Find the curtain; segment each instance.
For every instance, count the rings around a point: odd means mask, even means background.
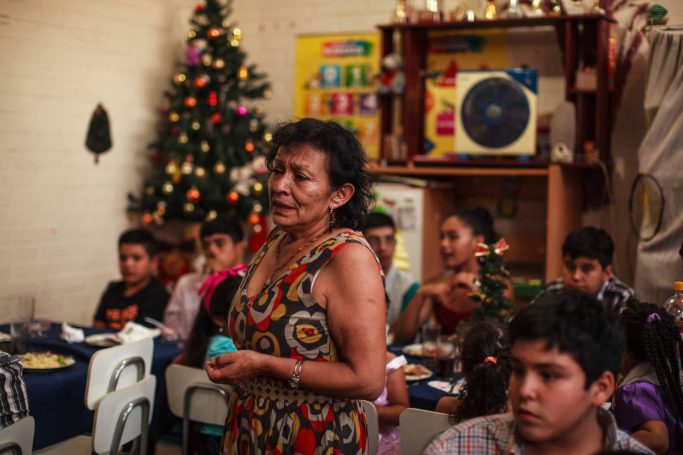
[[[660,231],[650,240],[638,242],[634,287],[639,299],[660,304],[673,293],[672,282],[683,280],[683,261],[678,254],[683,238],[683,30],[679,28],[653,31],[644,107],[649,128],[639,148],[639,172],[650,174],[658,181],[662,188],[665,202]]]

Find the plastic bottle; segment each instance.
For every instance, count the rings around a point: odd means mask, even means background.
[[[673,283],[674,294],[664,302],[663,307],[668,313],[672,315],[678,328],[679,333],[683,333],[683,281],[677,281]]]

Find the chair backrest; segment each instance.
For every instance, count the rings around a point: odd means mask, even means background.
[[[139,341],[120,345],[98,351],[92,356],[89,364],[85,395],[85,404],[87,408],[93,410],[97,407],[97,403],[108,393],[131,385],[150,375],[153,351],[153,338],[148,338]]]
[[[231,390],[230,386],[212,383],[209,379],[205,370],[181,365],[170,365],[166,370],[166,384],[169,407],[172,413],[179,417],[186,417],[190,420],[208,424],[223,426],[228,412],[228,398]]]
[[[399,420],[400,426],[400,437],[401,455],[409,455],[422,454],[430,441],[438,434],[449,428],[452,425],[449,420],[449,415],[435,412],[412,408],[408,408],[402,412]]]
[[[152,418],[156,381],[155,376],[151,375],[132,385],[106,394],[97,405],[92,434],[93,451],[98,454],[103,453],[117,453],[120,446],[142,435],[140,453],[145,454],[148,437],[148,428]]]
[[[32,451],[35,423],[33,417],[27,416],[7,427],[0,430],[0,454],[11,453],[22,455],[31,455]]]
[[[379,426],[377,409],[372,402],[365,400],[359,400],[366,416],[368,445],[368,455],[374,455],[377,453],[379,440]]]

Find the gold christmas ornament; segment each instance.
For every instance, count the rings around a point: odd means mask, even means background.
[[[224,173],[226,169],[224,164],[220,161],[215,164],[214,169],[215,173],[220,175]]]
[[[173,187],[172,183],[167,181],[168,182],[165,182],[162,188],[163,192],[167,194],[169,194],[173,192]]]
[[[256,224],[258,225],[253,226],[253,229],[254,233],[260,233],[262,230],[262,226],[260,224]]]
[[[175,122],[179,121],[180,117],[178,113],[174,112],[171,112],[169,115],[169,119],[171,122]]]
[[[240,28],[235,27],[232,31],[233,38],[234,37],[238,39],[241,39],[242,35],[242,32]]]
[[[270,142],[272,139],[272,133],[270,132],[265,132],[263,137],[266,142]]]
[[[197,35],[195,30],[190,30],[187,35],[188,37],[188,39],[192,39],[196,38]]]
[[[257,196],[261,194],[264,188],[262,183],[260,182],[255,182],[253,186],[253,194]]]
[[[238,71],[238,80],[243,81],[247,80],[249,76],[249,72],[247,67],[243,65],[243,66],[240,67]]]
[[[183,73],[176,73],[174,77],[174,82],[178,85],[182,84],[186,79],[186,75]]]
[[[138,215],[136,211],[131,209],[126,211],[126,215],[129,221],[131,221],[131,222],[136,220]]]
[[[204,54],[202,57],[202,64],[205,66],[210,66],[212,63],[212,57],[208,54]]]
[[[205,169],[203,167],[199,166],[197,166],[194,171],[196,176],[200,178],[201,178],[205,177],[206,173]]]
[[[193,167],[192,163],[188,162],[184,162],[181,167],[181,170],[182,174],[188,175],[192,173],[193,171]]]
[[[257,115],[259,115],[263,113],[263,107],[259,105],[256,105],[254,108],[254,113]]]
[[[210,210],[212,211],[209,211],[206,217],[206,221],[211,221],[217,218],[217,212],[214,210]]]
[[[251,133],[255,133],[257,131],[259,123],[257,119],[251,119],[249,123],[249,130]]]
[[[264,96],[264,98],[269,99],[272,97],[272,91],[270,89],[266,89],[263,94]]]
[[[156,212],[155,212],[153,216],[154,223],[157,225],[163,225],[164,221],[163,214]]]
[[[224,60],[220,58],[216,58],[213,63],[213,67],[216,69],[220,69],[224,68],[225,64]]]
[[[254,204],[253,208],[254,212],[260,214],[263,210],[263,206],[259,203],[258,202]]]
[[[178,141],[180,144],[184,144],[188,142],[188,137],[186,133],[181,133],[178,137]]]
[[[164,201],[158,201],[157,206],[157,210],[162,211],[163,209],[164,213],[167,206],[167,203]]]
[[[150,185],[145,188],[145,191],[147,195],[151,196],[153,195],[155,191],[153,186]]]
[[[231,42],[229,42],[232,47],[239,47],[240,43],[240,40],[235,38],[234,38],[229,41]]]
[[[167,174],[171,175],[177,172],[177,165],[175,161],[174,160],[170,160],[167,164],[165,170]]]
[[[200,144],[200,148],[202,152],[206,153],[210,151],[210,148],[209,144],[206,140],[202,140]]]
[[[185,213],[193,213],[195,209],[195,205],[192,203],[188,202],[183,205],[183,209]]]
[[[195,121],[192,122],[191,126],[194,131],[198,131],[199,130],[201,126],[199,122],[195,120]]]

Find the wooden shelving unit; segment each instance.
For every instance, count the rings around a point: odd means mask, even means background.
[[[575,103],[577,112],[576,125],[577,129],[575,156],[581,157],[584,141],[592,141],[597,149],[601,160],[610,167],[611,98],[610,65],[614,58],[610,53],[610,32],[613,21],[601,15],[551,16],[533,18],[505,19],[467,23],[394,24],[378,26],[382,36],[382,55],[395,52],[395,35],[399,33],[406,81],[406,92],[399,98],[384,97],[380,99],[381,129],[382,137],[395,133],[397,125],[401,130],[408,154],[408,162],[391,162],[384,149],[381,155],[387,166],[371,165],[370,171],[378,177],[388,175],[424,178],[452,182],[455,207],[464,199],[475,199],[479,197],[504,197],[508,187],[513,187],[518,192],[517,196],[530,202],[531,206],[543,208],[530,215],[539,218],[531,221],[542,225],[540,230],[529,235],[505,235],[512,247],[510,260],[539,265],[546,280],[553,279],[560,275],[562,267],[561,245],[566,235],[581,224],[581,219],[585,206],[584,180],[591,178],[603,178],[597,166],[582,164],[565,165],[534,161],[475,160],[459,162],[431,164],[426,160],[419,160],[424,142],[424,111],[426,62],[430,33],[436,31],[510,28],[553,27],[562,55],[565,84],[565,98]],[[588,90],[576,87],[576,74],[581,64],[595,68],[596,88]],[[518,220],[522,224],[530,220]]]

